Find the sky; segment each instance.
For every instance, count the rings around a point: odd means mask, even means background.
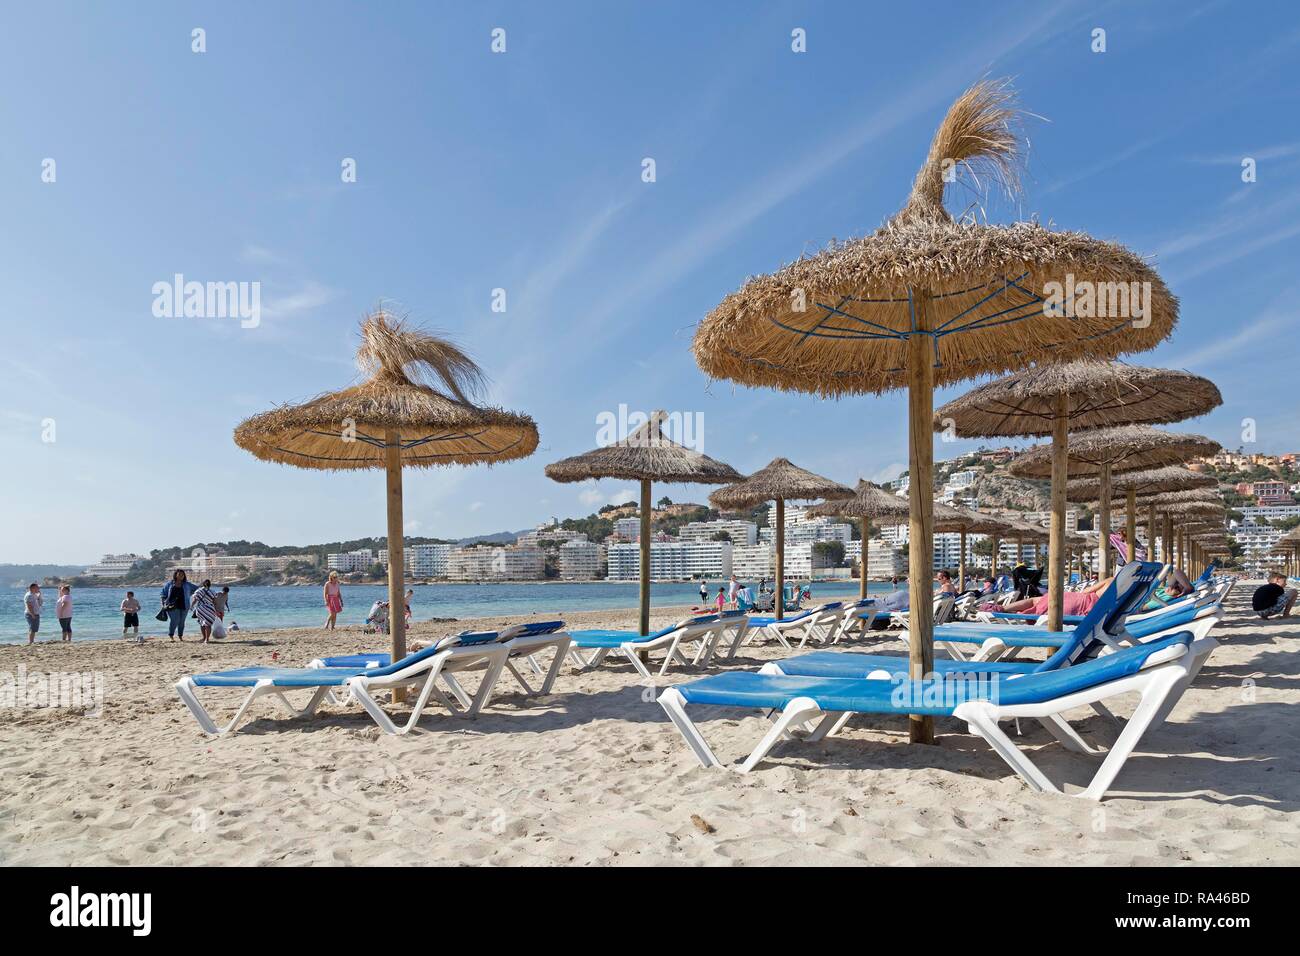
[[[546,463],[596,446],[602,414],[663,409],[702,418],[702,450],[748,474],[777,456],[842,482],[896,477],[907,458],[905,393],[827,400],[709,381],[689,355],[694,326],[731,290],[829,242],[869,232],[899,208],[948,103],[980,77],[1011,77],[1028,112],[1022,197],[981,197],[993,222],[1025,217],[1115,240],[1151,259],[1182,304],[1172,338],[1132,362],[1207,374],[1222,388],[1224,406],[1180,427],[1237,448],[1249,418],[1257,452],[1300,450],[1300,421],[1294,413],[1300,270],[1300,7],[1289,2],[1003,3],[548,3],[35,3],[7,5],[0,30],[0,284],[0,460],[0,562],[90,563],[102,554],[240,538],[295,545],[385,533],[382,474],[305,471],[258,461],[233,444],[231,430],[248,415],[354,382],[358,320],[380,302],[462,344],[488,373],[490,402],[534,416],[542,439],[533,457],[498,466],[406,471],[406,533],[451,538],[527,527],[633,498],[629,482],[556,485],[542,474]],[[156,316],[154,285],[180,274],[190,281],[260,283],[260,319]],[[664,485],[654,495],[702,502],[709,488]],[[944,459],[980,443],[935,444]],[[963,393],[974,381],[941,390],[936,405]],[[965,192],[948,198],[955,212],[975,201]],[[1242,182],[1244,158],[1254,159],[1255,182]],[[804,30],[806,52],[792,50],[793,30]]]

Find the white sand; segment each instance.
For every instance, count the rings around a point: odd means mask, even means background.
[[[986,746],[953,721],[941,721],[938,747],[910,746],[902,720],[856,717],[839,737],[816,745],[785,743],[751,775],[700,768],[627,663],[613,662],[590,674],[562,673],[555,696],[539,701],[518,696],[505,675],[490,710],[471,723],[432,709],[407,737],[383,737],[358,707],[324,707],[313,722],[284,719],[268,701],[234,737],[205,738],[170,686],[187,673],[270,662],[299,663],[323,654],[376,648],[376,639],[355,630],[262,632],[222,645],[104,642],[0,648],[0,670],[103,670],[108,698],[98,719],[58,710],[0,710],[0,862],[11,864],[365,864],[857,863],[1300,864],[1300,619],[1259,622],[1240,610],[1251,589],[1238,587],[1232,612],[1214,635],[1224,641],[1165,726],[1149,734],[1103,804],[1030,792]],[[743,757],[767,726],[759,717],[705,711],[703,729],[724,762]],[[1055,778],[1084,784],[1094,765],[1025,725],[1035,758]],[[570,627],[631,626],[634,612],[571,614]],[[776,646],[753,648],[730,666],[749,669],[780,655]],[[1102,721],[1080,714],[1075,724],[1095,740]],[[417,633],[449,633],[467,624],[417,626]],[[670,683],[696,676],[689,670],[670,672]],[[671,621],[665,610],[654,615],[656,627]]]

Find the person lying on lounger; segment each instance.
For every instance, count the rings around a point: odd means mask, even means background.
[[[1063,595],[1062,615],[1087,615],[1102,594],[1114,579],[1112,575],[1080,591],[1066,591]],[[1003,608],[1003,612],[1042,615],[1047,613],[1050,599],[1049,594],[1034,598],[1030,598],[1012,603]]]

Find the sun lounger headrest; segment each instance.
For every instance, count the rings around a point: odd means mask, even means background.
[[[440,650],[456,646],[471,646],[493,642],[498,639],[499,632],[493,631],[466,631],[459,634],[449,636],[438,641],[435,647]]]

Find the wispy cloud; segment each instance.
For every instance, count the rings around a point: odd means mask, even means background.
[[[1296,295],[1300,288],[1293,285],[1270,302],[1260,314],[1242,323],[1234,322],[1232,327],[1238,330],[1225,338],[1216,338],[1188,352],[1175,355],[1163,360],[1164,364],[1175,367],[1192,369],[1208,365],[1220,368],[1227,359],[1264,340],[1285,336],[1289,342],[1293,330],[1300,322],[1300,310],[1295,305]]]

